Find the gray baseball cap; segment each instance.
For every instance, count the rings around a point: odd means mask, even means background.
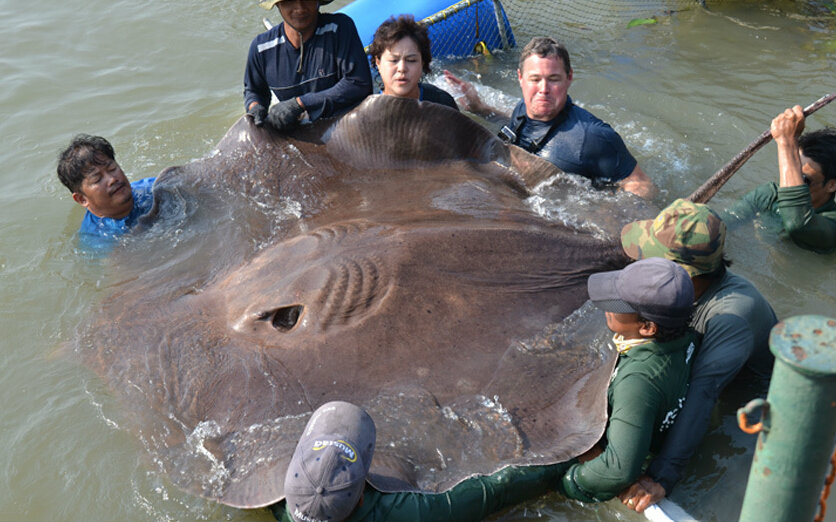
[[[287,470],[285,481],[286,508],[292,519],[298,522],[335,522],[347,519],[361,498],[375,448],[376,430],[373,420],[362,408],[347,402],[335,401],[320,406],[313,414],[300,438]]]
[[[694,288],[689,274],[678,264],[664,258],[652,257],[637,261],[620,270],[592,274],[588,280],[588,292],[591,301],[602,310],[618,313],[637,313],[641,316],[662,326],[675,328],[687,323],[692,311],[694,299]]]

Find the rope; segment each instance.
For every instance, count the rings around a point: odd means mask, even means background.
[[[831,470],[825,481],[824,486],[819,503],[819,514],[814,518],[814,522],[823,522],[827,508],[826,502],[830,492],[831,487],[836,477],[836,448],[830,459]]]

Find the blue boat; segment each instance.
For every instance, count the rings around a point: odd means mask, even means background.
[[[388,0],[356,0],[338,11],[351,17],[355,23],[364,48],[368,48],[379,25],[391,16],[409,14],[427,26],[431,44],[431,53],[435,57],[457,58],[514,47],[516,43],[507,15],[499,0],[464,0],[451,4],[449,0],[403,0],[395,3]],[[266,18],[262,21],[269,30],[274,24]]]
[[[410,14],[427,26],[431,42],[431,52],[434,57],[464,57],[476,54],[483,44],[489,51],[515,46],[514,36],[506,14],[499,0],[464,0],[450,4],[450,0],[403,0],[396,2],[385,0],[356,0],[338,11],[353,18],[365,48],[371,43],[376,29],[384,21],[391,16]]]

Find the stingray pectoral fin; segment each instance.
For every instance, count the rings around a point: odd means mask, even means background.
[[[530,153],[519,147],[511,144],[509,148],[512,168],[518,173],[528,190],[532,190],[540,184],[563,172],[561,169],[548,161],[536,155]]]

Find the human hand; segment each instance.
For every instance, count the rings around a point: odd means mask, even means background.
[[[263,124],[268,113],[267,109],[262,105],[256,102],[252,103],[247,111],[248,115],[252,116],[253,122],[257,127],[261,127]]]
[[[798,138],[804,130],[805,124],[805,118],[802,107],[798,105],[787,109],[777,116],[772,120],[770,129],[773,139],[778,143],[788,140],[794,140]]]
[[[641,513],[649,506],[657,503],[666,496],[665,488],[646,475],[641,475],[634,483],[619,494],[618,497],[627,507]]]
[[[448,83],[461,93],[461,96],[457,97],[456,100],[463,110],[471,112],[478,113],[481,106],[482,102],[474,86],[470,83],[457,77],[448,70],[444,70],[443,73]]]
[[[266,120],[268,124],[277,130],[289,130],[295,127],[299,122],[299,118],[305,110],[295,97],[278,103],[270,107]]]

